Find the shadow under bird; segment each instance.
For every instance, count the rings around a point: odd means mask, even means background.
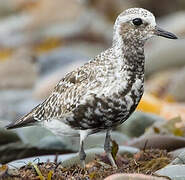
[[[118,167],[117,166],[111,154],[111,135],[110,133],[112,129],[126,121],[136,108],[142,96],[144,89],[144,63],[145,59],[144,54],[144,45],[147,40],[156,35],[171,39],[178,39],[175,35],[160,28],[156,24],[154,15],[150,12],[141,8],[133,8],[125,10],[117,18],[114,26],[112,47],[101,53],[84,65],[69,73],[62,79],[58,83],[49,97],[43,102],[30,111],[31,112],[7,126],[8,129],[18,128],[33,125],[39,125],[48,129],[58,136],[68,135],[69,136],[80,136],[80,142],[79,157],[84,167],[86,155],[84,149],[84,141],[88,135],[102,131],[106,131],[106,134],[104,146],[105,151],[113,167]]]

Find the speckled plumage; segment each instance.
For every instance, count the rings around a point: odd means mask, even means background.
[[[156,24],[153,14],[146,10],[139,8],[133,8],[125,11],[119,15],[114,25],[113,40],[112,47],[106,50],[92,60],[85,64],[81,67],[69,73],[59,82],[50,96],[42,103],[37,106],[28,114],[21,119],[13,123],[9,128],[30,125],[38,123],[47,128],[57,135],[76,135],[80,134],[82,147],[83,147],[83,141],[87,135],[103,130],[110,130],[114,127],[122,123],[132,114],[139,102],[143,94],[144,74],[144,45],[147,39],[148,39],[155,35]],[[133,24],[133,19],[138,18],[142,19],[142,24],[138,26]],[[81,154],[84,155],[83,148],[81,149]],[[109,133],[107,133],[107,138],[110,139]],[[171,33],[171,38],[174,37]]]

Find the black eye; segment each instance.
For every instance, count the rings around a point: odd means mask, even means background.
[[[139,26],[142,24],[143,24],[143,22],[141,18],[134,18],[136,19],[132,19],[134,20],[132,21],[134,25]]]

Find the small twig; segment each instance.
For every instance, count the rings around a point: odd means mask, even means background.
[[[37,158],[33,160],[34,163],[37,159],[39,161],[36,163],[40,164],[40,158]]]
[[[56,153],[54,161],[55,164],[57,164],[58,160],[58,153]]]
[[[143,149],[144,153],[145,152],[148,142],[148,138],[145,142]]]

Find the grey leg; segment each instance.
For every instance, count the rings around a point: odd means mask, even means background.
[[[85,162],[86,154],[84,150],[84,140],[86,139],[87,135],[85,132],[86,131],[81,131],[80,134],[80,141],[79,156],[80,160],[83,167],[84,169],[85,167]]]
[[[110,130],[107,130],[106,135],[104,146],[104,149],[107,155],[110,162],[111,162],[112,166],[117,168],[117,166],[112,156],[111,151],[110,140],[111,142]]]

